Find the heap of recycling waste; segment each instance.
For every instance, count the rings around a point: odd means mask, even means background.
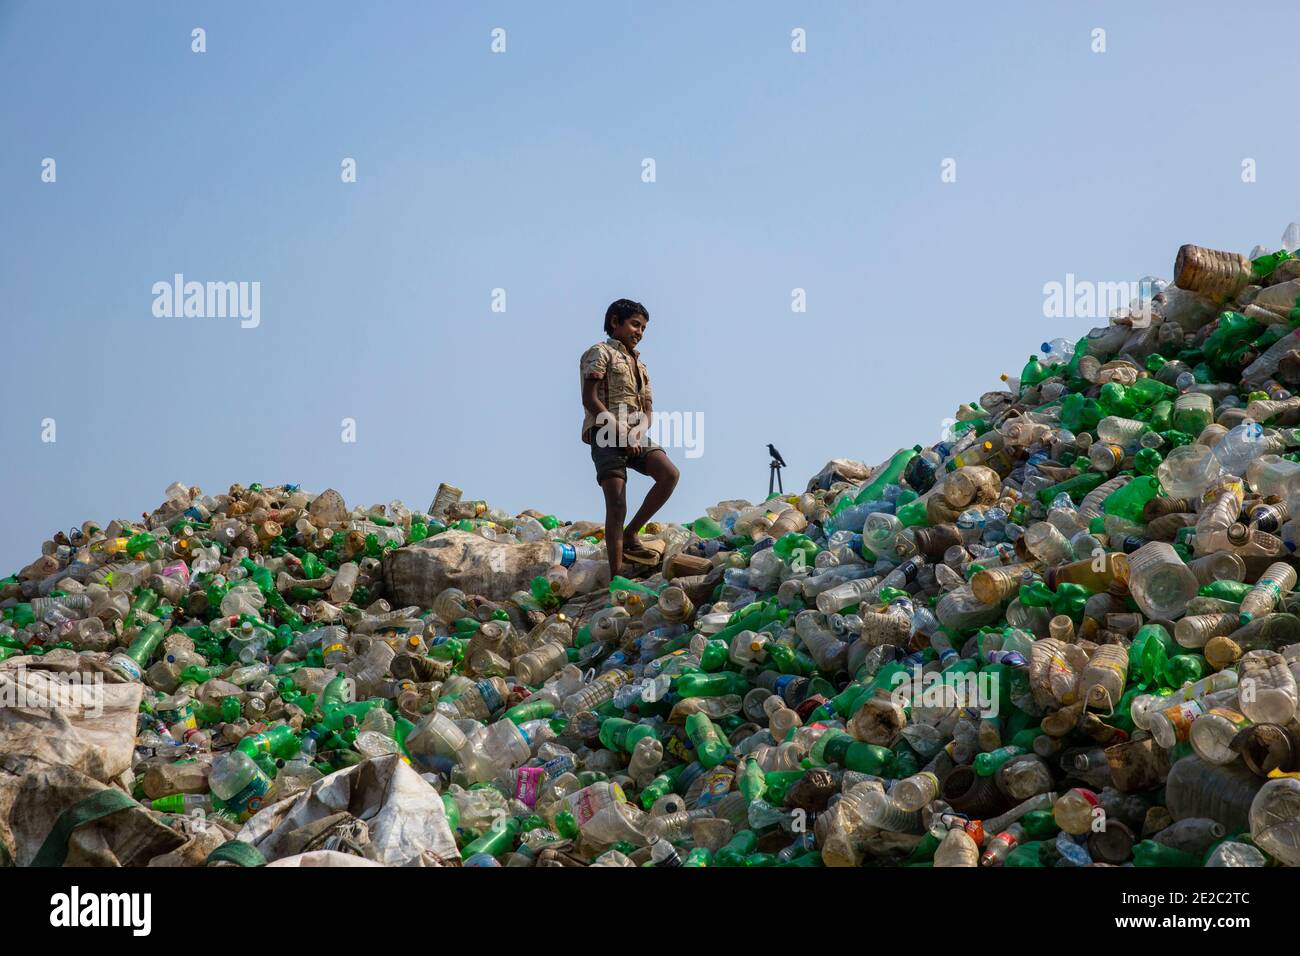
[[[1049,342],[1001,389],[961,407],[944,442],[900,451],[875,469],[837,458],[796,495],[720,503],[690,525],[651,523],[642,535],[665,546],[663,565],[649,578],[609,580],[599,525],[530,512],[509,516],[444,485],[426,513],[394,504],[348,509],[338,493],[252,485],[212,496],[177,483],[144,521],[90,522],[47,543],[38,561],[0,583],[0,693],[93,676],[123,721],[71,707],[54,719],[33,706],[5,709],[0,736],[0,796],[10,789],[3,852],[19,861],[544,866],[1233,866],[1300,865],[1300,606],[1294,550],[1300,530],[1300,316],[1300,260],[1283,251],[1243,256],[1184,245],[1171,283],[1145,281],[1142,297],[1075,342]],[[121,810],[52,841],[53,822],[104,790],[128,797]],[[41,792],[14,778],[15,758]]]

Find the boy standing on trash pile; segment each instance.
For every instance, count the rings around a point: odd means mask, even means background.
[[[605,539],[611,576],[621,574],[623,558],[647,573],[652,572],[663,558],[663,545],[658,542],[641,542],[636,532],[668,501],[680,474],[663,450],[646,435],[652,416],[652,394],[649,376],[636,348],[644,334],[650,317],[643,304],[622,298],[609,305],[603,326],[608,338],[584,351],[580,361],[582,400],[585,412],[581,439],[590,446],[598,483],[604,492],[606,508]],[[639,510],[624,527],[626,508],[625,491],[628,466],[655,481]]]

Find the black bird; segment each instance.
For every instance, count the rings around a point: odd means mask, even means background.
[[[786,467],[786,463],[778,450],[774,447],[772,443],[768,443],[767,448],[775,463],[779,466]]]

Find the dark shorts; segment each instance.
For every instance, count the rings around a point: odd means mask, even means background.
[[[632,456],[627,448],[616,446],[601,446],[595,443],[591,444],[591,455],[596,468],[596,479],[598,484],[611,477],[627,480],[627,468],[631,468],[639,473],[649,475],[648,458],[651,453],[662,449],[656,444],[647,439],[641,454]]]

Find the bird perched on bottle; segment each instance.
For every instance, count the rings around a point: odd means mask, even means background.
[[[772,443],[768,443],[767,448],[774,462],[779,466],[786,467],[786,463],[778,450],[774,446]]]

